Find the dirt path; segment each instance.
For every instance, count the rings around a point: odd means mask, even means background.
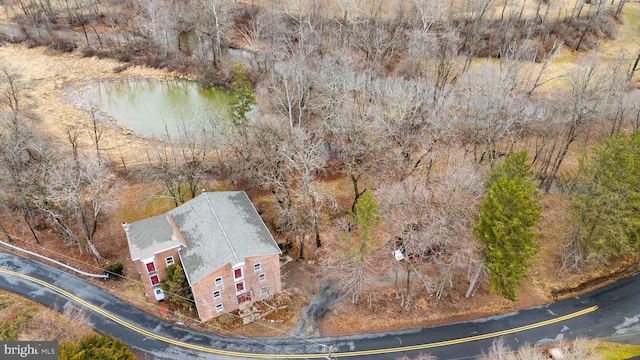
[[[322,322],[329,314],[334,304],[340,301],[341,297],[337,290],[335,288],[335,281],[330,280],[325,282],[320,289],[320,291],[316,293],[307,306],[302,307],[300,311],[300,319],[291,332],[296,335],[302,337],[319,337],[323,335],[321,332],[321,326]]]

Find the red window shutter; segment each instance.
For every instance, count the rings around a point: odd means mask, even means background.
[[[146,266],[147,270],[149,273],[155,271],[155,266],[153,262],[149,262],[151,263],[147,263]]]
[[[159,279],[158,275],[154,275],[150,277],[150,278],[152,285],[156,285],[160,282]]]
[[[242,277],[242,268],[238,268],[234,270],[234,278],[237,279]]]

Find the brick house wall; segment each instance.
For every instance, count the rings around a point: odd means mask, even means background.
[[[280,268],[279,255],[265,255],[263,256],[250,257],[245,259],[245,274],[244,274],[247,290],[251,292],[253,301],[266,299],[275,294],[281,292]]]
[[[220,315],[238,309],[238,296],[244,299],[248,296],[252,301],[265,299],[281,291],[279,255],[267,255],[247,258],[242,266],[234,266],[227,264],[197,283],[191,285],[198,312],[201,321],[207,321]],[[236,271],[241,268],[242,276],[236,279]],[[237,286],[242,282],[242,289],[239,294]]]
[[[232,311],[237,308],[237,300],[234,287],[233,274],[231,265],[227,264],[204,278],[200,281],[191,285],[199,317],[201,321],[206,321],[214,318],[226,312]],[[219,297],[215,299],[215,293],[219,291]],[[222,306],[220,311],[215,310],[221,306]],[[222,280],[216,284],[216,279]]]
[[[139,259],[135,261],[136,270],[139,274],[145,290],[145,294],[151,303],[156,301],[153,291],[152,277],[156,275],[159,282],[166,276],[166,269],[168,265],[166,262],[166,258],[173,257],[173,263],[179,263],[179,256],[178,254],[179,246],[177,246],[154,254],[153,260],[155,271],[149,272],[144,261],[149,259]]]

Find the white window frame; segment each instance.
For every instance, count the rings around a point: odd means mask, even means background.
[[[222,277],[219,277],[214,280],[215,287],[216,286],[221,286],[223,285],[223,281]]]
[[[167,266],[169,266],[176,263],[175,262],[175,261],[173,256],[169,256],[165,258],[165,262]]]
[[[151,259],[144,260],[143,263],[148,274],[153,274],[157,273],[158,270],[154,260],[154,258],[149,258]],[[148,265],[148,264],[152,264],[154,269],[155,270],[150,271],[149,272]]]
[[[234,286],[236,294],[236,296],[238,296],[246,293],[247,292],[246,283],[243,281],[237,281]],[[240,291],[238,291],[237,285],[239,284],[242,284],[242,288],[244,288]]]
[[[244,271],[242,266],[234,268],[233,267],[232,273],[233,279],[234,277],[234,282],[236,282],[236,283],[244,280]],[[240,270],[240,277],[237,277],[236,279],[235,272],[238,270]]]
[[[149,281],[152,286],[160,286],[161,282],[161,280],[156,272],[153,272],[155,273],[149,275]],[[158,281],[155,285],[153,282],[152,278],[154,278],[154,277],[158,279]]]
[[[263,296],[268,295],[269,293],[268,289],[267,287],[264,287],[260,288],[260,295]]]
[[[261,273],[258,278],[259,280],[259,282],[263,282],[266,281],[266,275],[265,273]]]
[[[214,293],[212,294],[214,299],[218,299],[221,298],[221,292],[220,290],[216,290],[212,292]]]
[[[220,304],[216,304],[215,309],[217,313],[222,312],[224,311],[224,307],[222,303],[218,303]]]
[[[260,272],[262,270],[261,265],[261,263],[255,263],[254,266],[254,272]]]

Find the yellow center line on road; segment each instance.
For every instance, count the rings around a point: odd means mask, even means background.
[[[291,359],[306,358],[311,359],[326,358],[327,354],[314,353],[310,354],[267,354],[227,351],[187,343],[162,336],[133,325],[98,307],[89,303],[58,287],[39,279],[7,269],[0,269],[0,273],[4,273],[25,279],[48,288],[113,321],[133,331],[150,338],[170,344],[207,353],[237,357],[270,359],[274,358],[285,359]],[[424,344],[391,348],[333,353],[331,357],[352,357],[421,350],[476,341],[497,337],[537,328],[557,323],[587,314],[597,310],[599,306],[595,305],[579,311],[544,321],[509,329],[485,334],[455,339]]]

